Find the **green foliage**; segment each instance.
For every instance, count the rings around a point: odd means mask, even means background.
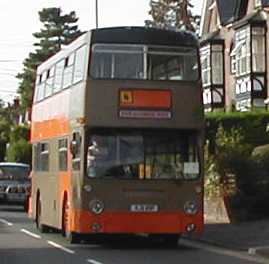
[[[20,80],[18,92],[19,92],[21,99],[21,108],[22,112],[24,112],[31,107],[35,82],[36,70],[39,65],[60,50],[62,46],[68,44],[82,34],[82,33],[78,28],[76,24],[78,20],[74,11],[67,14],[62,14],[61,8],[45,8],[39,12],[39,19],[43,24],[43,28],[38,32],[32,35],[39,40],[33,45],[37,47],[36,52],[31,52],[28,57],[24,61],[23,66],[24,64],[23,72],[18,74],[17,77]]]
[[[267,127],[269,123],[269,112],[252,112],[242,113],[238,112],[226,113],[222,113],[211,113],[206,115],[206,138],[209,142],[209,150],[211,154],[214,154],[216,149],[216,137],[219,126],[221,125],[225,131],[229,131],[233,128],[236,129],[240,129],[245,143],[253,147],[266,144],[269,142],[269,132],[267,131]]]
[[[31,164],[31,159],[32,155],[31,153],[32,149],[31,148],[31,144],[27,141],[23,139],[21,139],[15,143],[14,141],[9,147],[7,153],[7,160],[11,162],[20,162],[24,163]]]
[[[189,30],[194,32],[197,31],[200,19],[200,16],[193,16],[191,10],[193,7],[190,0],[184,0],[180,1],[176,0],[150,0],[150,9],[149,13],[153,19],[145,22],[148,27],[166,28],[171,29],[177,30],[184,29]]]
[[[230,114],[218,113],[211,114],[207,116],[207,127],[206,136],[209,148],[206,160],[206,179],[205,184],[206,194],[210,196],[228,196],[230,201],[231,209],[236,210],[235,215],[244,216],[244,220],[261,218],[269,215],[269,206],[268,202],[269,196],[269,137],[268,133],[269,113],[234,113]],[[264,146],[256,147],[261,144],[268,144]]]
[[[207,154],[206,164],[207,162],[206,171],[206,177],[205,188],[207,196],[227,196],[235,194],[237,190],[236,181],[236,176],[237,170],[241,168],[241,162],[245,160],[249,153],[249,146],[243,143],[244,138],[240,129],[233,128],[229,131],[225,131],[223,127],[220,126],[216,135],[216,151],[214,155]]]
[[[32,158],[31,149],[31,145],[29,142],[29,136],[30,131],[28,127],[26,126],[15,126],[12,130],[10,134],[10,140],[9,147],[7,151],[7,160],[11,162],[21,162],[31,164],[31,156]]]
[[[7,144],[9,140],[10,128],[10,124],[6,118],[0,117],[0,162],[4,161],[6,153],[6,144]]]

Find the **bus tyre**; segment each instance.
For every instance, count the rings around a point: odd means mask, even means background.
[[[62,221],[62,234],[66,239],[69,243],[73,244],[75,243],[79,243],[80,241],[80,237],[79,235],[75,233],[70,231],[68,227],[69,219],[69,208],[67,199],[65,199],[63,203]]]
[[[176,247],[178,246],[178,242],[180,237],[180,235],[172,234],[168,235],[165,235],[164,238],[164,243],[169,247]]]
[[[165,245],[165,246],[172,247],[177,247],[178,245],[178,241],[180,237],[180,235],[174,234],[150,234],[149,237],[154,244],[159,244],[161,243]]]
[[[38,199],[36,211],[36,226],[38,230],[42,233],[47,233],[49,230],[49,228],[45,225],[41,223],[42,215],[42,209],[41,209],[42,207],[40,197]]]

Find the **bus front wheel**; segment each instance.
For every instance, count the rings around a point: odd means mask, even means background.
[[[70,213],[69,208],[68,201],[65,197],[63,204],[62,217],[62,234],[71,244],[75,243],[79,243],[80,242],[80,238],[78,234],[75,233],[70,231],[69,228],[69,223]]]

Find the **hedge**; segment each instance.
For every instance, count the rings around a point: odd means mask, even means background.
[[[209,149],[211,153],[214,153],[215,148],[215,144],[217,131],[220,125],[224,128],[225,131],[229,131],[233,128],[241,129],[243,136],[245,140],[245,143],[250,144],[254,148],[260,145],[264,145],[269,143],[269,112],[247,112],[243,113],[239,112],[231,112],[229,113],[217,112],[215,113],[210,113],[206,115],[206,138],[209,142]]]

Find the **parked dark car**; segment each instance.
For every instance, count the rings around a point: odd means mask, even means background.
[[[23,205],[26,211],[28,208],[28,199],[30,191],[31,185],[29,176],[30,172],[30,166],[26,164],[18,163],[14,163],[2,162],[0,165],[0,202],[2,203]]]

